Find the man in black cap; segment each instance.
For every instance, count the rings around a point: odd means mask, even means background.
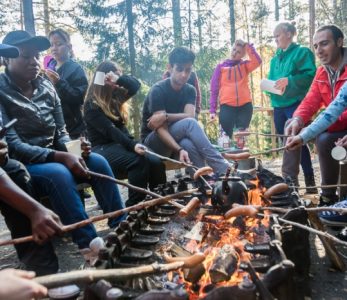
[[[0,209],[5,218],[6,223],[11,232],[12,238],[17,238],[33,234],[35,242],[43,243],[43,246],[33,242],[20,244],[15,246],[20,261],[24,268],[35,271],[40,275],[57,272],[58,268],[58,262],[51,243],[45,241],[55,234],[61,232],[61,225],[59,217],[36,201],[28,194],[33,195],[30,176],[24,166],[19,162],[8,158],[8,151],[6,142],[0,139]],[[10,58],[18,57],[19,53],[18,48],[8,45],[0,44],[0,56]],[[0,124],[2,123],[0,113]]]
[[[38,58],[40,52],[49,48],[50,44],[48,38],[37,36],[32,36],[26,31],[19,30],[8,33],[2,42],[18,47],[20,53],[18,58],[10,58],[4,60],[6,68],[4,73],[0,75],[0,102],[4,109],[4,120],[8,119],[17,118],[17,123],[8,132],[6,136],[11,156],[25,164],[28,171],[31,176],[34,187],[40,196],[48,195],[53,211],[58,214],[64,225],[75,223],[88,218],[81,201],[77,188],[77,182],[88,182],[92,187],[100,206],[105,213],[118,210],[124,207],[117,185],[112,182],[95,177],[89,177],[88,168],[93,171],[114,177],[112,171],[106,160],[100,155],[93,153],[89,153],[84,158],[67,152],[65,143],[71,141],[66,131],[59,97],[50,81],[39,76],[40,66]],[[88,254],[90,242],[97,237],[96,229],[90,224],[71,232],[73,240],[78,246],[83,254]],[[108,226],[115,227],[125,216],[108,220]]]

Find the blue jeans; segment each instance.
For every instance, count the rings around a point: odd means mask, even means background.
[[[287,107],[279,107],[281,108],[275,107],[274,110],[274,121],[277,133],[282,135],[284,132],[284,128],[285,124],[288,119],[292,118],[293,114],[300,103],[299,102]],[[313,171],[311,157],[310,152],[307,145],[303,145],[301,149],[301,158],[300,163],[302,167],[305,176],[313,176],[314,172]],[[298,172],[292,170],[294,169],[292,165],[293,161],[289,162],[289,164],[286,163],[287,159],[284,159],[282,168],[282,172],[284,176],[290,176],[297,179],[298,174],[293,174]],[[296,167],[299,168],[299,166]]]
[[[203,130],[195,119],[191,118],[186,118],[169,125],[169,132],[178,144],[187,151],[192,163],[199,168],[205,166],[206,163],[212,168],[215,173],[224,175],[229,165],[227,161],[222,156],[218,151],[214,149]],[[160,138],[154,130],[145,138],[144,144],[157,153],[169,157],[176,153],[168,147]]]
[[[97,200],[104,213],[122,209],[124,206],[117,185],[109,180],[94,177],[84,180],[74,178],[71,172],[62,164],[53,162],[53,163],[30,164],[26,165],[27,169],[31,176],[34,187],[39,196],[48,196],[54,212],[58,214],[63,224],[66,225],[81,221],[88,218],[80,198],[77,188],[77,184],[81,182],[87,182],[91,185]],[[97,236],[94,226],[90,224],[71,232],[73,241],[77,244],[80,249],[88,247],[91,240]],[[92,152],[86,160],[86,164],[91,171],[114,177],[111,169],[105,158]],[[108,224],[111,228],[116,226],[125,216],[121,216],[115,219],[109,219]]]

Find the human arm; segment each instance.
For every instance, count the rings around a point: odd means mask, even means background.
[[[122,145],[129,150],[133,151],[136,144],[136,141],[129,137],[129,135],[124,132],[113,123],[105,114],[102,109],[92,102],[92,99],[88,99],[85,103],[84,110],[84,117],[87,124],[92,127],[102,136],[114,142]]]
[[[246,61],[246,66],[248,73],[250,73],[260,66],[262,62],[262,60],[260,56],[257,52],[253,44],[246,43],[245,46],[246,51],[249,57],[249,59],[250,60]]]
[[[215,114],[216,112],[218,103],[217,102],[219,93],[220,81],[220,76],[222,64],[218,64],[213,73],[210,83],[210,101],[209,99],[210,105],[210,112],[211,114]]]
[[[29,218],[31,222],[34,241],[41,243],[54,235],[62,232],[62,224],[61,224],[58,216],[50,210],[46,209],[45,207],[35,200],[21,189],[11,180],[7,174],[3,172],[0,177],[0,199]]]
[[[83,104],[83,100],[88,87],[88,81],[85,73],[82,67],[76,63],[69,63],[66,69],[63,64],[62,68],[64,68],[63,76],[60,76],[58,73],[48,69],[45,71],[46,75],[54,85],[62,102],[66,101],[69,105],[79,105]]]
[[[25,300],[38,299],[43,297],[47,295],[47,288],[37,283],[32,279],[35,277],[35,273],[30,271],[17,270],[13,269],[5,269],[0,271],[0,299],[13,300]]]
[[[277,79],[275,84],[275,88],[285,91],[282,96],[289,99],[297,96],[299,90],[300,91],[307,90],[310,86],[315,75],[316,71],[315,60],[312,51],[307,48],[302,47],[295,58],[293,62],[295,65],[293,72],[287,77]]]
[[[308,127],[304,128],[300,135],[304,143],[306,143],[324,131],[338,119],[340,115],[344,112],[347,107],[347,81],[340,90],[338,94],[335,98],[329,105]]]

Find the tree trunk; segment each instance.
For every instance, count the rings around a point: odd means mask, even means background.
[[[230,25],[230,39],[231,45],[233,45],[235,41],[235,34],[236,36],[235,29],[235,15],[234,4],[234,0],[229,0],[229,7]]]
[[[275,20],[278,21],[279,21],[279,0],[275,0]]]
[[[315,0],[309,0],[309,39],[310,47],[313,51],[313,37],[315,30]]]
[[[346,33],[347,31],[347,0],[341,0],[341,8],[340,10],[342,15],[342,19],[340,24],[342,25],[342,31]]]
[[[47,37],[50,31],[50,24],[49,7],[49,0],[43,0],[44,17],[44,22],[45,34]]]
[[[133,13],[132,9],[133,5],[132,0],[126,0],[127,27],[128,31],[129,56],[130,67],[131,73],[132,75],[136,76],[136,55],[134,37],[134,29],[133,24],[134,22],[133,17]],[[140,135],[139,128],[140,127],[135,125],[141,123],[141,117],[140,112],[139,101],[136,101],[136,96],[134,96],[132,102],[131,106],[132,108],[132,115],[131,113],[133,123],[134,125],[134,136],[138,139]]]
[[[201,26],[202,28],[201,19],[201,13],[200,0],[197,0],[197,13],[198,21],[197,19],[198,32],[198,36],[199,50],[203,49],[202,48],[202,30]]]
[[[33,4],[32,0],[22,0],[23,13],[24,19],[24,27],[26,31],[33,35],[35,35],[35,27],[33,9]]]
[[[181,23],[180,6],[180,0],[172,0],[172,6],[173,22],[174,38],[174,42],[175,46],[181,46],[182,44],[182,27]]]
[[[293,20],[295,16],[294,7],[294,0],[289,0],[288,3],[288,12],[289,20]]]
[[[192,49],[192,33],[191,18],[192,20],[191,15],[191,0],[188,0],[188,23],[189,39],[189,48]]]

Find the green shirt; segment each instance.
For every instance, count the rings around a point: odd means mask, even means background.
[[[275,54],[270,63],[270,69],[268,77],[271,80],[277,80],[284,77],[288,77],[288,84],[283,95],[270,94],[271,105],[274,107],[287,107],[302,100],[305,96],[313,80],[316,70],[314,55],[310,49],[306,47],[303,47],[293,42],[285,51],[282,49],[278,49]]]

